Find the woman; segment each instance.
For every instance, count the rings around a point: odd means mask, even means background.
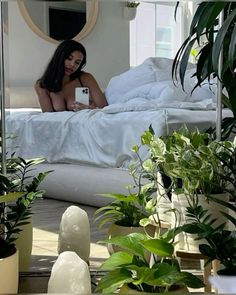
[[[107,105],[106,99],[94,77],[89,73],[82,71],[82,69],[86,63],[86,51],[83,45],[73,40],[65,40],[58,46],[42,77],[37,81],[34,87],[38,97],[41,108],[43,112],[73,111],[77,111],[82,109],[86,109],[102,108]],[[89,87],[89,106],[81,103],[75,102],[75,87]]]

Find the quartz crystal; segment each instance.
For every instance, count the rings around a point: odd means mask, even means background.
[[[77,253],[79,257],[88,263],[89,262],[90,248],[90,226],[88,216],[84,210],[77,206],[72,206],[68,207],[62,216],[60,226],[58,242],[58,252],[59,254],[65,251],[73,251]]]
[[[51,276],[50,276],[48,284],[48,289],[47,293],[56,293],[79,294],[91,294],[91,281],[88,264],[78,256],[75,252],[70,251],[66,251],[61,253],[54,264],[52,268]]]

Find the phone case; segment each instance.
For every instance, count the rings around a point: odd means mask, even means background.
[[[75,90],[75,100],[78,102],[82,103],[86,105],[89,105],[89,88],[87,87],[77,87]]]

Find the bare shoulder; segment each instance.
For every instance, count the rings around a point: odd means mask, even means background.
[[[40,80],[37,80],[34,85],[34,88],[37,94],[46,94],[44,93],[48,94],[48,91],[40,86]]]
[[[41,88],[40,83],[40,82],[41,81],[37,80],[34,85],[34,89],[37,91]]]
[[[80,77],[83,83],[84,81],[84,83],[89,82],[96,81],[94,77],[91,73],[86,72],[82,72],[80,76]]]

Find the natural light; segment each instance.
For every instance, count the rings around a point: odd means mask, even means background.
[[[138,6],[136,18],[130,22],[130,66],[133,67],[143,62],[146,58],[155,56],[162,57],[173,58],[184,40],[184,25],[186,14],[184,11],[185,7],[181,6],[178,7],[176,19],[174,18],[175,2],[158,2],[153,3],[147,2],[141,2],[139,6]]]

